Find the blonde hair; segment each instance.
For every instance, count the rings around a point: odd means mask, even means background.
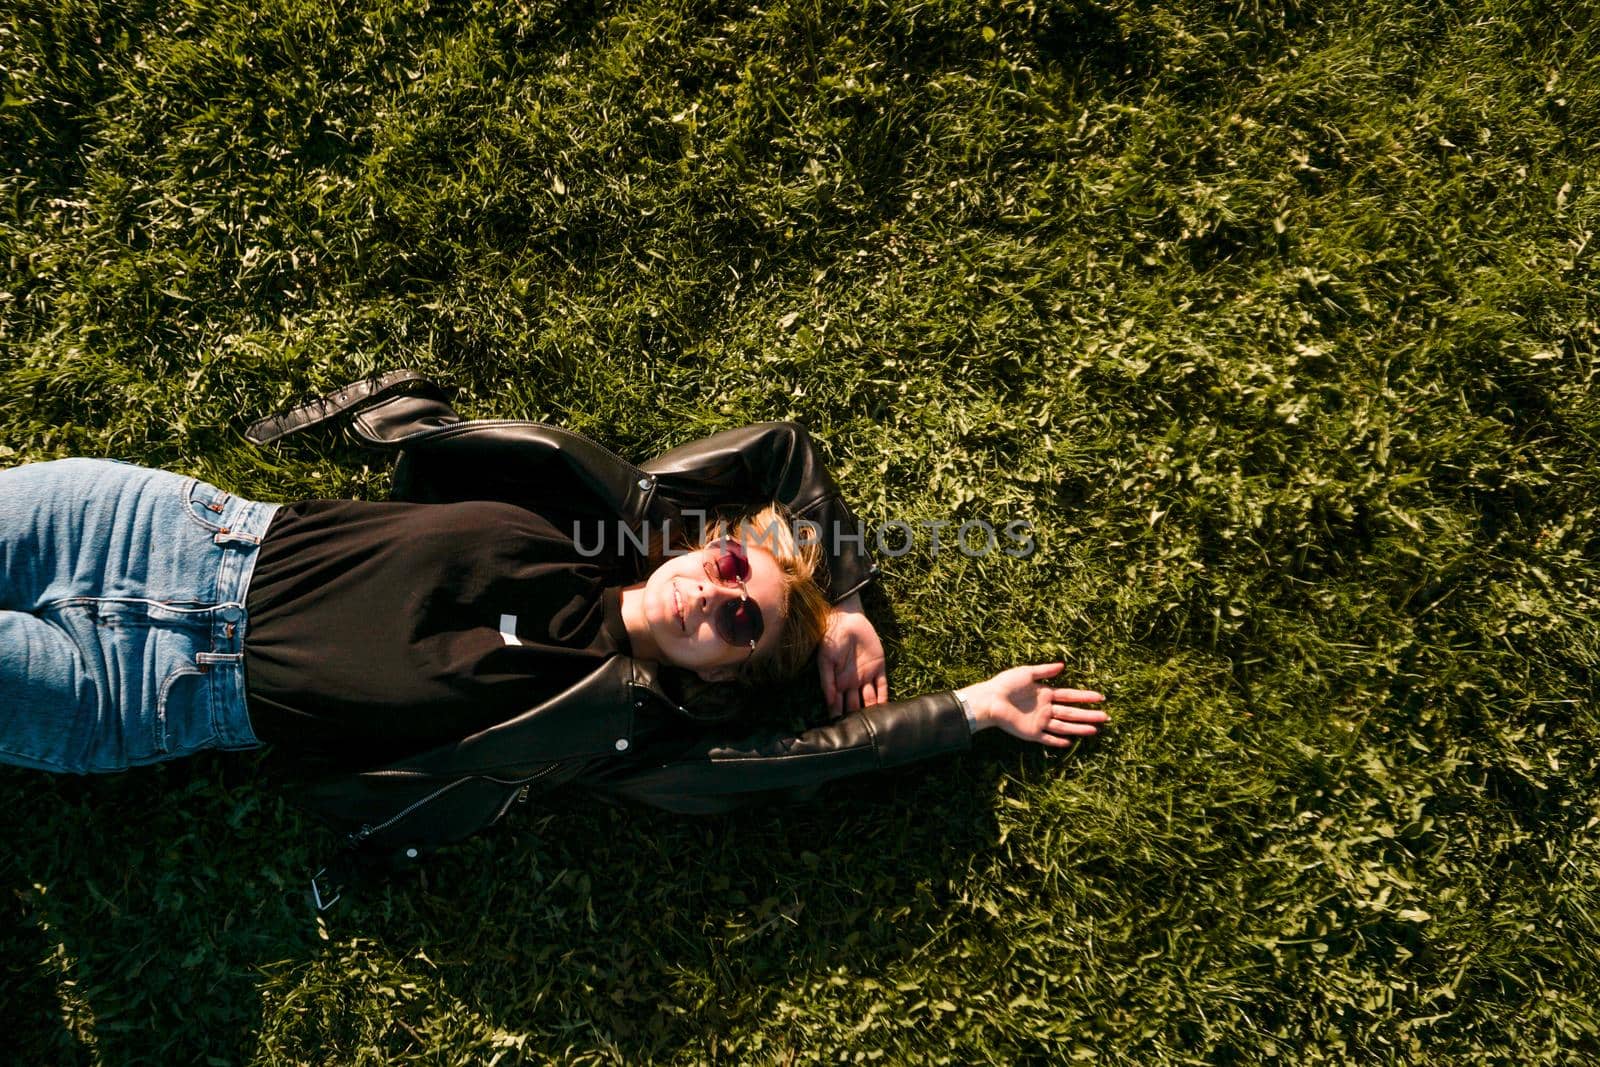
[[[782,578],[779,643],[771,652],[756,655],[741,672],[741,680],[756,684],[783,681],[797,674],[816,649],[827,629],[832,606],[816,580],[816,570],[822,563],[822,550],[815,536],[804,541],[797,539],[794,519],[783,505],[775,502],[755,513],[733,521],[722,519],[708,525],[700,549],[728,536],[749,547],[764,547],[777,562]]]

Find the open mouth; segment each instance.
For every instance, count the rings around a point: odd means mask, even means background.
[[[686,621],[683,606],[677,585],[674,583],[672,588],[675,610],[680,622],[680,627],[686,634]]]

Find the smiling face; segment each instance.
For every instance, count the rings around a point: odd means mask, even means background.
[[[744,585],[719,583],[708,576],[708,564],[713,572],[719,555],[716,548],[707,548],[667,559],[647,577],[641,606],[653,639],[665,661],[698,673],[706,682],[731,680],[752,654],[750,645],[732,645],[721,637],[712,619],[721,606],[730,602],[737,604],[745,592],[759,607],[764,626],[753,655],[758,658],[770,656],[781,641],[784,602],[784,573],[770,552],[758,546],[745,547],[751,573]]]

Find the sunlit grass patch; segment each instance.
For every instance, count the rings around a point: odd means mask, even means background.
[[[1069,678],[1110,693],[1112,723],[1096,743],[1052,754],[985,733],[968,756],[832,786],[812,805],[697,821],[555,793],[405,881],[352,895],[317,925],[299,895],[331,841],[258,778],[251,758],[208,759],[85,783],[11,772],[3,993],[8,1041],[27,1062],[666,1062],[1575,1063],[1600,1057],[1596,915],[1596,440],[1593,149],[1600,123],[1593,14],[1585,4],[897,3],[139,3],[22,0],[0,17],[0,464],[87,453],[173,467],[261,499],[385,494],[389,459],[325,434],[259,450],[239,436],[248,421],[372,371],[415,366],[453,388],[470,416],[555,419],[638,459],[745,420],[803,419],[869,524],[902,519],[919,532],[870,602],[890,650],[892,696],[950,687],[1019,661],[1063,657]],[[965,557],[947,538],[970,519],[1032,524],[1035,553]],[[809,678],[779,713],[801,717],[817,693]]]

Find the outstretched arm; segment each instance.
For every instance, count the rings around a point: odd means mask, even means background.
[[[1074,737],[1093,736],[1108,717],[1103,710],[1076,707],[1080,704],[1098,704],[1106,698],[1095,691],[1051,687],[1046,681],[1060,672],[1064,664],[1056,663],[1011,668],[984,681],[955,691],[971,709],[978,729],[997,727],[1018,738],[1057,747],[1069,746]]]
[[[765,731],[738,738],[704,737],[665,756],[630,765],[611,764],[580,780],[581,784],[681,813],[719,813],[758,803],[811,797],[826,781],[874,770],[887,769],[969,747],[974,730],[997,726],[1020,738],[1063,748],[1076,737],[1094,735],[1107,716],[1102,711],[1072,706],[1104,700],[1100,693],[1049,687],[1044,680],[1061,671],[1060,663],[1015,667],[969,687],[869,707],[796,735],[786,731]],[[961,700],[971,707],[977,723],[969,723]]]

